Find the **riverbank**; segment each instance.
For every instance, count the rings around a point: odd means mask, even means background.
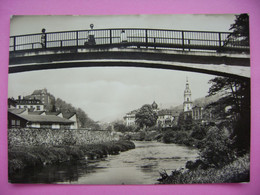
[[[105,157],[108,155],[114,155],[127,150],[134,149],[135,147],[134,143],[130,141],[122,140],[117,141],[113,141],[101,143],[94,144],[76,145],[68,145],[50,146],[46,145],[36,146],[14,146],[9,148],[8,153],[8,167],[9,175],[15,173],[15,172],[28,167],[40,166],[44,166],[48,164],[53,164],[60,163],[72,160],[76,160],[85,158],[90,159],[96,159]]]
[[[158,180],[160,184],[179,184],[212,183],[232,183],[245,182],[249,182],[250,170],[249,168],[250,166],[249,154],[247,154],[242,157],[240,157],[236,160],[229,164],[223,167],[218,169],[214,168],[210,168],[205,170],[201,169],[191,170],[174,170],[171,175],[167,175],[167,173],[161,173],[161,178],[159,179]]]

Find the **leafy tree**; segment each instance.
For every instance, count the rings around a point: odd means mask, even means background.
[[[180,129],[189,130],[191,129],[193,121],[192,122],[192,117],[190,113],[190,115],[186,115],[186,117],[184,112],[181,112],[178,119],[178,126]]]
[[[227,36],[228,40],[226,43],[227,44],[235,45],[234,44],[238,45],[249,46],[249,15],[247,14],[239,14],[241,15],[236,15],[236,19],[234,24],[231,24],[230,30],[234,30],[233,31],[228,37]]]
[[[250,80],[242,79],[237,79],[229,77],[214,77],[216,78],[210,80],[209,83],[211,86],[209,90],[209,97],[218,93],[222,94],[222,97],[216,102],[212,104],[218,104],[222,107],[225,106],[223,107],[231,106],[231,110],[233,114],[243,114],[243,113],[250,105]]]
[[[218,168],[223,166],[231,162],[235,159],[236,155],[235,151],[234,151],[232,146],[233,144],[233,139],[231,139],[228,133],[225,133],[223,129],[219,129],[215,126],[214,126],[209,129],[207,133],[206,138],[202,143],[203,143],[202,147],[200,149],[200,158],[207,166],[212,167],[216,167]]]
[[[157,113],[153,111],[152,106],[148,104],[145,105],[144,104],[136,114],[136,122],[140,128],[142,128],[151,127],[155,125],[158,118],[158,117]]]
[[[209,81],[211,85],[209,91],[209,95],[213,95],[217,93],[221,93],[222,97],[217,101],[210,105],[215,109],[215,113],[218,113],[225,117],[224,108],[231,107],[228,114],[233,117],[234,126],[233,137],[236,137],[234,144],[239,150],[244,151],[249,150],[250,146],[250,79],[239,79],[223,77],[217,77]]]

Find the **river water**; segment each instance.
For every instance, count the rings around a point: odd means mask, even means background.
[[[57,165],[46,166],[42,168],[36,168],[22,171],[14,176],[9,180],[13,183],[49,183],[72,184],[155,184],[160,176],[159,172],[166,171],[169,175],[172,170],[184,167],[187,161],[196,159],[198,155],[198,150],[174,144],[166,144],[158,142],[135,142],[136,147],[135,149],[120,153],[119,155],[111,155],[106,158],[94,161],[81,160],[72,162],[68,162]]]

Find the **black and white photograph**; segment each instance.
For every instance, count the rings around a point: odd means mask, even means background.
[[[231,14],[147,15],[14,15],[10,18],[9,68],[8,81],[8,183],[49,184],[114,184],[118,185],[147,184],[187,184],[210,183],[233,183],[250,182],[250,59],[249,36],[249,15],[245,13]]]

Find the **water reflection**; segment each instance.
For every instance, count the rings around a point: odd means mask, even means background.
[[[186,161],[195,159],[197,156],[197,150],[173,144],[166,144],[155,142],[135,142],[136,145],[136,149],[123,152],[118,155],[107,156],[109,157],[95,161],[80,160],[72,162],[68,162],[57,165],[47,166],[41,168],[37,168],[24,170],[15,175],[9,180],[13,183],[52,183],[75,184],[154,184],[159,177],[159,172],[164,170],[169,173],[174,169],[185,166]]]

